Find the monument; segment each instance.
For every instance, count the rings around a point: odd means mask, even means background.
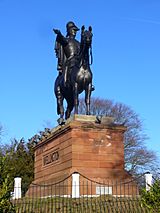
[[[76,33],[79,29],[73,22],[68,22],[66,26],[67,30],[67,35],[65,38],[58,29],[54,29],[55,34],[57,35],[56,40],[55,50],[58,61],[57,70],[58,68],[59,73],[55,82],[55,93],[57,100],[57,114],[60,115],[58,121],[59,125],[50,131],[45,133],[41,139],[37,144],[35,148],[35,175],[34,184],[51,184],[62,180],[68,177],[72,174],[76,172],[81,175],[81,182],[84,176],[97,182],[112,181],[129,181],[133,178],[124,170],[124,145],[123,143],[126,126],[114,123],[114,118],[108,117],[90,115],[90,101],[91,93],[94,89],[92,82],[92,73],[90,67],[92,60],[91,46],[92,42],[92,29],[90,26],[87,31],[83,25],[81,29],[81,43],[75,39]],[[86,115],[78,115],[78,94],[85,91]],[[67,107],[64,119],[64,113],[63,100],[66,99]],[[71,117],[71,113],[74,108],[74,113]]]

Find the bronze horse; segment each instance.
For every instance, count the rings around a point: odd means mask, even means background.
[[[64,122],[64,113],[63,100],[65,99],[67,103],[67,108],[65,114],[65,119],[68,119],[74,107],[74,114],[78,114],[79,94],[85,91],[85,95],[86,113],[88,116],[90,113],[90,102],[91,92],[94,90],[92,86],[92,73],[90,67],[92,63],[92,54],[91,50],[92,40],[92,36],[93,36],[91,27],[90,26],[88,30],[85,30],[84,25],[81,29],[81,36],[80,51],[77,59],[77,63],[73,68],[70,73],[69,80],[69,84],[66,85],[64,82],[64,74],[58,76],[55,82],[54,89],[55,95],[57,99],[57,114],[60,115],[60,119],[59,117],[58,122],[61,126]],[[90,61],[90,55],[91,57],[91,64]]]

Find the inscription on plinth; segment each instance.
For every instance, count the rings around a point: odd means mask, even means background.
[[[52,151],[52,152],[48,154],[43,156],[43,166],[46,166],[50,164],[56,163],[59,159],[59,154],[58,150],[56,151]]]

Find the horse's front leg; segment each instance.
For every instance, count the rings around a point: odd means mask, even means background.
[[[67,120],[69,118],[74,106],[74,101],[72,95],[70,98],[66,99],[67,103],[67,109],[65,113],[65,119]]]
[[[74,92],[73,90],[74,94],[74,114],[78,114],[78,107],[79,103],[78,96],[78,83],[75,83],[74,88]]]
[[[86,115],[90,115],[90,100],[92,88],[92,84],[90,83],[87,87],[85,91],[85,96],[86,110]]]

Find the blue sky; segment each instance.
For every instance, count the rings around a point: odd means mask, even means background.
[[[143,121],[145,130],[150,139],[146,143],[149,149],[153,149],[159,153],[160,141],[160,130],[159,119],[160,101],[159,97],[160,85],[159,81],[160,77],[160,0],[114,0],[110,1],[104,0],[83,0],[75,1],[71,0],[65,1],[43,0],[0,0],[0,107],[0,121],[5,130],[4,137],[6,141],[14,137],[19,139],[23,136],[26,140],[31,137],[36,133],[44,128],[45,122],[50,121],[55,127],[57,118],[56,111],[56,102],[53,92],[53,85],[57,74],[56,67],[56,60],[54,52],[54,46],[55,36],[51,28],[59,28],[63,34],[66,34],[65,24],[71,20],[75,22],[78,27],[91,25],[93,29],[93,50],[94,62],[92,69],[94,76],[94,84],[96,88],[93,96],[111,99],[117,102],[121,102],[129,106],[138,113]]]

